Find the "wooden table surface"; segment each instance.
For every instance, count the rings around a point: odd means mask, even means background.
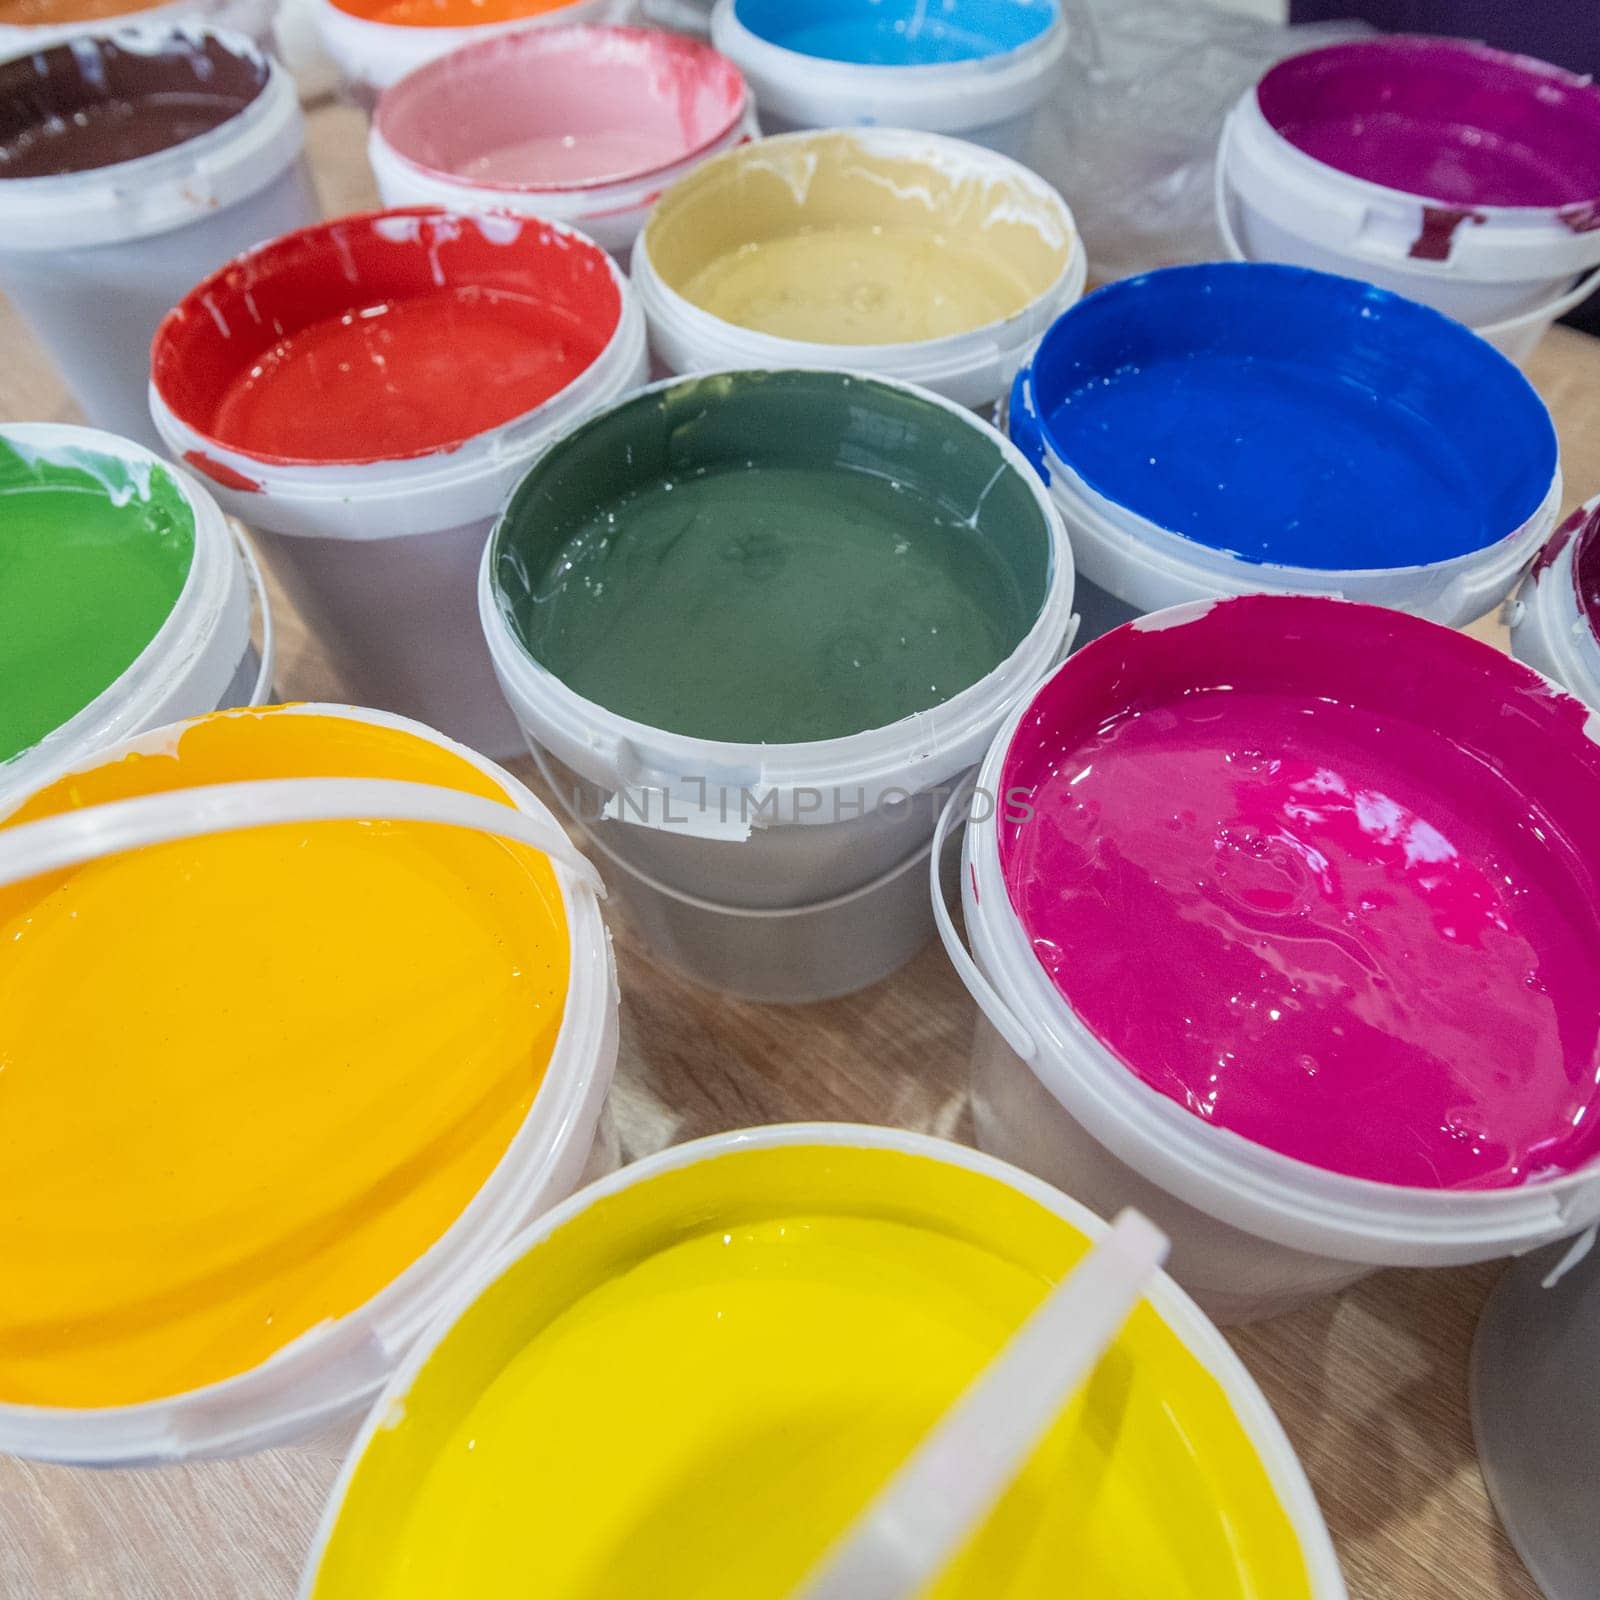
[[[1231,1336],[1298,1448],[1332,1531],[1355,1600],[1535,1600],[1536,1591],[1495,1523],[1476,1464],[1465,1402],[1466,1363],[1475,1321],[1498,1266],[1455,1271],[1381,1273],[1333,1300]],[[622,1039],[614,1103],[627,1157],[719,1130],[809,1118],[893,1124],[961,1139],[970,1136],[965,1066],[974,1009],[936,943],[893,979],[857,996],[813,1008],[784,1008],[743,1004],[698,990],[653,964],[614,913],[621,981]],[[282,1600],[290,1594],[348,1434],[238,1461],[140,1472],[95,1472],[44,1467],[0,1456],[0,1596],[5,1600]],[[1530,375],[1552,408],[1561,436],[1569,506],[1600,491],[1600,343],[1557,328],[1530,363]],[[66,420],[74,414],[58,380],[11,310],[0,301],[0,418]],[[313,158],[329,215],[374,203],[359,114],[331,105],[311,115]],[[279,688],[286,698],[342,699],[339,685],[285,603],[273,597],[281,638]]]

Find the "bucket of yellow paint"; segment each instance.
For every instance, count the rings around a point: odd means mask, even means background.
[[[999,399],[1050,322],[1081,297],[1087,273],[1085,252],[1068,206],[1046,182],[1018,163],[987,149],[933,134],[889,129],[797,133],[755,141],[706,162],[666,191],[635,247],[631,272],[648,319],[653,352],[671,373],[686,374],[733,368],[845,368],[916,383],[967,406],[985,406]]]
[[[0,823],[0,978],[7,1196],[0,1233],[0,1451],[43,1459],[116,1466],[242,1453],[304,1435],[365,1405],[440,1306],[520,1229],[615,1152],[596,1151],[617,1044],[615,978],[592,873],[539,802],[504,771],[415,723],[351,708],[300,706],[214,714],[125,741],[32,796]]]
[[[554,1210],[452,1301],[375,1406],[335,1488],[301,1585],[301,1600],[435,1600],[439,1595],[647,1596],[654,1600],[779,1600],[792,1592],[814,1561],[1105,1225],[1058,1191],[962,1146],[892,1130],[821,1124],[762,1129],[682,1145],[612,1176]],[[931,1594],[993,1600],[1078,1593],[1113,1600],[1270,1596],[1274,1600],[1339,1600],[1345,1593],[1325,1527],[1293,1451],[1259,1390],[1205,1316],[1164,1276],[962,1560]]]

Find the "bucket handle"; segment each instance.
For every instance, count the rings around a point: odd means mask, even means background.
[[[252,544],[237,521],[230,518],[229,525],[240,555],[247,569],[247,577],[261,620],[262,639],[257,673],[249,704],[254,707],[266,704],[271,698],[275,663],[275,641],[273,620],[264,576]]]
[[[1232,222],[1231,208],[1225,177],[1225,155],[1233,131],[1233,113],[1224,120],[1221,137],[1214,157],[1213,180],[1215,220],[1229,259],[1240,262],[1248,260],[1239,243]]]
[[[1032,1061],[1038,1053],[1038,1045],[988,982],[957,931],[944,895],[940,869],[946,843],[953,828],[955,813],[969,804],[978,778],[972,773],[957,787],[946,801],[935,826],[929,864],[931,897],[935,922],[948,957],[975,1003],[1022,1061]]]
[[[552,819],[526,814],[515,807],[439,785],[391,780],[315,778],[260,780],[202,786],[104,803],[0,830],[0,887],[138,848],[262,826],[342,820],[435,823],[478,831],[527,846],[560,863],[599,900],[606,896],[601,876]]]

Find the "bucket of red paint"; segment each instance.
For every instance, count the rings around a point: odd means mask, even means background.
[[[625,257],[659,193],[702,161],[756,133],[753,102],[737,69],[709,46],[677,34],[622,27],[562,27],[530,30],[478,41],[414,70],[380,96],[367,153],[386,205],[436,203],[458,211],[498,210],[547,217],[579,227],[608,250]]]
[[[630,8],[627,0],[314,0],[317,24],[327,53],[359,96],[373,97],[419,66],[463,46],[494,35],[565,24],[625,21]]]
[[[74,39],[0,61],[0,285],[52,355],[85,415],[96,425],[159,448],[146,403],[150,342],[162,315],[195,278],[262,238],[309,223],[320,213],[303,153],[303,123],[293,82],[284,70],[245,38],[185,24],[152,23]]]
[[[16,540],[0,557],[6,579],[0,627],[0,807],[96,749],[155,726],[222,707],[261,703],[272,697],[273,637],[268,598],[251,548],[198,480],[136,444],[95,430],[58,423],[0,425],[0,547]],[[252,642],[252,610],[261,618],[261,645]]]
[[[1600,496],[1575,511],[1555,533],[1533,565],[1518,594],[1506,610],[1512,653],[1556,681],[1600,714]]]
[[[999,805],[972,810],[961,881],[970,956],[938,895],[934,905],[949,952],[982,1011],[974,1047],[975,1122],[980,1146],[1061,1183],[1098,1210],[1136,1203],[1173,1237],[1173,1274],[1221,1319],[1269,1317],[1384,1266],[1446,1266],[1516,1254],[1581,1230],[1600,1216],[1600,1136],[1593,1117],[1600,1053],[1600,719],[1539,675],[1476,639],[1391,610],[1312,597],[1259,595],[1173,608],[1117,629],[1069,658],[999,733],[977,780]]]
[[[1059,317],[1015,382],[1009,412],[1010,434],[1040,470],[1066,523],[1080,570],[1084,638],[1139,614],[1195,599],[1261,591],[1329,594],[1388,605],[1454,626],[1474,620],[1499,604],[1554,526],[1562,497],[1557,438],[1544,403],[1516,367],[1459,324],[1426,307],[1351,279],[1275,264],[1218,263],[1165,269],[1104,286]]]
[[[770,1002],[816,1001],[869,986],[905,962],[932,934],[923,882],[942,798],[978,760],[1010,705],[1065,651],[1072,632],[1073,563],[1055,511],[1019,453],[994,429],[954,403],[918,389],[845,372],[733,372],[657,384],[588,420],[536,461],[511,497],[482,556],[480,622],[505,695],[556,796],[589,839],[656,952],[707,986]]]
[[[501,216],[467,217],[417,208],[350,217],[288,235],[246,254],[194,288],[162,324],[152,353],[151,411],[171,450],[209,480],[223,507],[257,528],[266,558],[328,651],[351,698],[421,719],[487,754],[510,753],[521,741],[496,687],[476,619],[475,582],[484,540],[506,493],[536,455],[584,416],[644,381],[646,357],[642,317],[616,264],[591,241],[554,223]]]
[[[1391,36],[1343,43],[1290,58],[1274,67],[1242,97],[1225,124],[1217,159],[1219,221],[1236,254],[1252,260],[1285,261],[1360,277],[1428,304],[1472,326],[1520,360],[1553,319],[1594,291],[1593,278],[1574,286],[1574,278],[1600,271],[1600,87],[1549,64],[1459,40]]]

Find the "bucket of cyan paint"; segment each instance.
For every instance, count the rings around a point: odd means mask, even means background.
[[[1425,307],[1353,280],[1286,266],[1227,263],[1166,269],[1107,285],[1084,299],[1053,326],[1013,387],[1009,433],[1044,475],[1068,529],[1082,581],[1083,638],[1140,614],[1193,599],[1258,591],[1321,593],[1380,603],[1456,626],[1482,616],[1501,601],[1554,526],[1562,497],[1556,436],[1544,403],[1512,364],[1457,323]]]
[[[966,829],[962,894],[969,956],[939,895],[934,906],[952,959],[981,1008],[973,1055],[975,1124],[980,1146],[1071,1189],[1103,1214],[1133,1203],[1172,1237],[1171,1272],[1220,1321],[1269,1317],[1384,1266],[1452,1266],[1516,1254],[1580,1231],[1600,1216],[1600,886],[1600,719],[1537,673],[1474,638],[1390,609],[1303,596],[1255,595],[1172,608],[1120,627],[1071,656],[999,733],[979,773],[979,789],[1000,803],[973,808]]]
[[[459,211],[497,210],[551,218],[580,228],[608,250],[625,257],[659,194],[703,160],[755,134],[754,107],[738,69],[707,45],[679,35],[648,29],[586,26],[533,29],[483,40],[421,66],[384,92],[378,103],[368,144],[369,159],[386,205],[434,203]]]
[[[643,321],[624,276],[598,245],[552,222],[502,216],[464,217],[417,208],[343,218],[278,239],[243,256],[194,288],[160,326],[153,352],[151,411],[171,451],[207,479],[224,507],[256,529],[265,558],[326,650],[352,700],[413,716],[490,755],[520,750],[520,737],[495,685],[477,622],[475,588],[479,558],[495,513],[529,462],[588,413],[637,386],[647,376]]]
[[[629,0],[313,0],[317,23],[325,49],[358,97],[371,98],[426,62],[490,36],[555,25],[627,21],[630,9]]]
[[[763,139],[706,162],[665,193],[635,245],[632,269],[658,360],[671,372],[690,373],[737,367],[851,368],[921,385],[971,407],[987,406],[1000,398],[1043,331],[1081,295],[1087,271],[1084,249],[1064,200],[1032,172],[1000,155],[934,134],[874,129],[795,134]]]
[[[1253,260],[1290,262],[1362,278],[1430,305],[1475,328],[1514,359],[1523,360],[1553,321],[1594,292],[1600,277],[1600,92],[1591,81],[1543,62],[1452,39],[1387,36],[1337,44],[1281,61],[1241,98],[1225,125],[1217,160],[1218,220],[1234,253]]]
[[[335,1486],[302,1577],[300,1600],[420,1600],[445,1593],[517,1592],[564,1600],[605,1592],[673,1600],[773,1600],[796,1593],[828,1547],[1106,1225],[1074,1201],[1013,1168],[951,1143],[889,1129],[805,1124],[745,1131],[675,1147],[596,1184],[544,1218],[457,1294],[384,1392]],[[936,1587],[953,1600],[1036,1600],[1080,1583],[1099,1600],[1207,1600],[1223,1594],[1342,1600],[1347,1591],[1309,1484],[1266,1400],[1223,1338],[1170,1279],[1159,1276],[1076,1401],[1055,1424],[998,1508]]]
[[[210,25],[247,35],[260,44],[266,42],[278,0],[5,0],[0,5],[0,57],[33,52],[81,35],[99,34],[128,25]]]
[[[145,402],[151,339],[162,316],[195,278],[265,237],[308,223],[320,214],[303,152],[303,123],[293,81],[249,40],[181,23],[130,27],[15,55],[0,63],[0,284],[53,358],[90,422],[160,449]]]
[[[978,760],[1012,701],[1060,657],[1070,637],[1073,567],[1057,515],[1021,456],[990,426],[931,393],[846,373],[738,372],[659,384],[595,417],[549,449],[517,486],[485,550],[479,592],[481,622],[504,694],[563,806],[586,831],[657,953],[706,985],[766,1001],[811,1001],[862,988],[893,972],[932,934],[923,887],[934,823],[944,791]]]
[[[0,824],[0,1007],[7,1018],[8,1206],[0,1247],[8,1293],[0,1318],[0,1449],[36,1459],[119,1467],[240,1454],[308,1435],[364,1407],[444,1301],[529,1221],[617,1158],[604,1107],[617,1049],[617,991],[595,875],[542,805],[508,773],[419,725],[350,707],[296,706],[214,714],[112,746],[28,798]]]
[[[151,727],[217,708],[260,703],[270,696],[273,655],[270,610],[253,553],[198,481],[129,441],[74,425],[0,424],[0,753],[0,800],[18,795],[91,751]],[[262,645],[252,643],[252,606],[261,611]]]
[[[1600,496],[1579,508],[1559,527],[1539,555],[1505,613],[1513,654],[1555,681],[1600,713]]]
[[[739,65],[754,91],[764,125],[773,131],[860,126],[911,128],[959,137],[1021,159],[1026,157],[1037,107],[1061,87],[1061,67],[1067,51],[1067,24],[1058,0],[947,0],[933,7],[924,0],[828,0],[798,8],[787,0],[718,0],[711,19],[712,42]]]

